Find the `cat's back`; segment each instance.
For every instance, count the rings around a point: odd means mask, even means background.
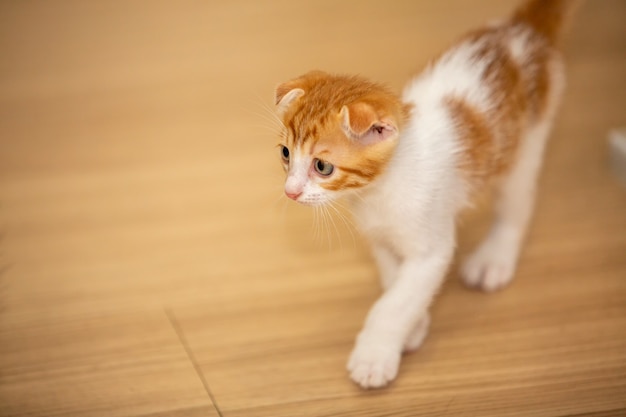
[[[411,80],[406,87],[403,96],[405,101],[424,105],[433,104],[451,97],[466,100],[476,106],[488,108],[494,106],[506,98],[504,94],[520,86],[526,98],[532,100],[533,96],[540,93],[536,88],[541,79],[548,76],[546,66],[561,60],[558,51],[528,25],[506,21],[471,32],[463,37],[427,66],[423,72]]]
[[[513,163],[519,145],[527,131],[540,121],[552,117],[550,112],[561,93],[564,83],[560,51],[545,36],[523,21],[509,20],[471,32],[446,51],[423,72],[408,84],[402,98],[415,106],[414,119],[414,140],[428,143],[431,137],[436,137],[439,142],[449,138],[448,148],[452,154],[460,155],[452,160],[471,183],[478,185],[507,172]]]

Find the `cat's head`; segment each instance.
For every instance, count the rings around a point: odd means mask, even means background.
[[[283,123],[284,128],[281,133],[280,155],[286,173],[285,192],[289,198],[306,205],[319,205],[333,200],[343,194],[361,189],[372,183],[384,170],[389,161],[396,146],[401,126],[408,116],[409,108],[383,86],[352,76],[337,76],[315,71],[282,84],[276,89],[276,100],[277,112]]]

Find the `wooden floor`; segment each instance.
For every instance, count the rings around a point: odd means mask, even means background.
[[[516,1],[489,0],[401,1],[324,0],[134,1],[33,0],[0,2],[0,416],[248,416],[501,416],[626,415],[626,190],[608,170],[606,138],[611,127],[626,126],[626,2],[620,0],[587,1],[580,13],[566,45],[570,85],[548,150],[535,221],[513,286],[490,296],[463,288],[453,270],[433,310],[433,328],[422,350],[405,357],[398,380],[389,389],[364,392],[349,381],[344,364],[367,310],[379,293],[375,269],[361,241],[339,220],[315,237],[312,212],[281,197],[283,181],[271,116],[273,89],[279,82],[314,68],[345,73],[360,73],[397,88],[463,31],[510,12]],[[465,218],[460,228],[459,257],[476,245],[488,224],[485,209]]]

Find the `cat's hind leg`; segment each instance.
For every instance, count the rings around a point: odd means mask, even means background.
[[[522,139],[516,160],[511,170],[499,186],[495,209],[495,220],[488,235],[475,252],[468,257],[461,267],[461,275],[466,285],[486,291],[495,291],[507,285],[513,277],[522,243],[533,211],[537,178],[540,170],[544,148],[550,129],[550,124],[548,120],[535,124]]]

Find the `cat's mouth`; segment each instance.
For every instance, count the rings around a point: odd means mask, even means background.
[[[320,206],[324,205],[324,202],[319,201],[315,201],[303,200],[301,201],[297,201],[297,203],[298,203],[305,206],[313,207]]]
[[[317,206],[321,206],[327,203],[327,199],[317,196],[302,196],[298,198],[293,200],[302,205],[314,207]]]

